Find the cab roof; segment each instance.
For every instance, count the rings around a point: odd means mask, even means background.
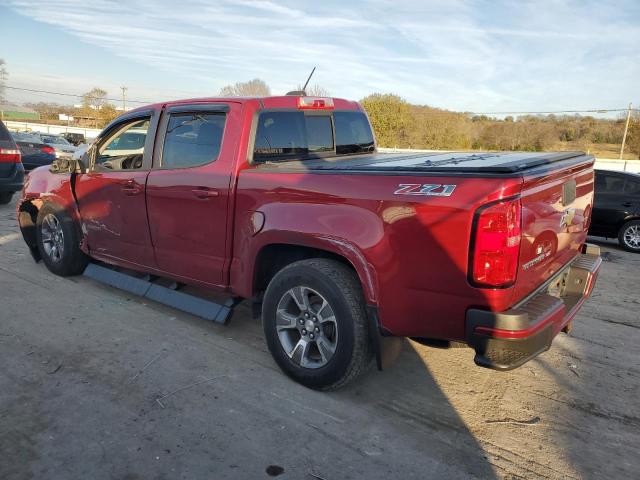
[[[227,103],[258,103],[260,109],[283,108],[289,108],[294,109],[298,108],[298,99],[303,98],[308,98],[329,99],[333,101],[333,109],[338,110],[350,110],[361,111],[363,110],[358,102],[334,97],[321,97],[309,96],[303,97],[291,95],[283,95],[284,96],[252,97],[213,97],[195,98],[179,100],[174,100],[141,106],[127,112],[128,113],[152,109],[157,109],[163,106],[174,106],[188,104]]]

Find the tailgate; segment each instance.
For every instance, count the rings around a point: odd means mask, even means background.
[[[551,278],[577,255],[586,239],[588,224],[593,201],[593,158],[585,157],[585,161],[579,164],[573,163],[563,166],[563,162],[558,162],[542,173],[524,176],[521,198],[522,204],[522,235],[518,275],[514,291],[514,303],[531,293]]]

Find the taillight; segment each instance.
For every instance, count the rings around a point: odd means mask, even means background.
[[[16,149],[6,149],[0,148],[0,163],[21,163],[21,155],[20,150]]]
[[[333,98],[309,97],[298,97],[297,105],[299,109],[313,109],[322,110],[333,109],[334,107]]]
[[[473,250],[470,265],[470,281],[475,287],[504,288],[512,285],[515,281],[517,276],[521,236],[521,204],[520,199],[514,199],[491,204],[480,208],[475,215],[472,237]]]
[[[41,147],[41,152],[46,154],[55,155],[55,150],[53,147],[49,146],[45,146]]]

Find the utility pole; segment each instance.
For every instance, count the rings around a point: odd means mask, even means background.
[[[619,159],[622,160],[623,156],[628,129],[630,120],[632,103],[629,103],[628,110],[625,127],[620,153]]]
[[[122,94],[122,109],[124,113],[126,110],[126,102],[125,97],[127,89],[127,87],[123,86],[121,86]]]

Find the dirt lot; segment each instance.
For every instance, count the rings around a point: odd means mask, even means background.
[[[502,374],[473,366],[470,349],[439,350],[408,342],[396,366],[382,374],[372,370],[362,381],[343,391],[327,394],[308,390],[282,376],[266,350],[259,325],[242,304],[227,328],[107,288],[84,277],[60,279],[32,261],[16,228],[13,205],[0,207],[0,469],[1,479],[138,479],[143,478],[176,479],[269,478],[267,471],[284,479],[435,478],[637,478],[640,467],[640,347],[640,256],[626,253],[612,243],[602,243],[605,261],[596,291],[579,315],[572,336],[560,334],[552,349],[518,370]]]

